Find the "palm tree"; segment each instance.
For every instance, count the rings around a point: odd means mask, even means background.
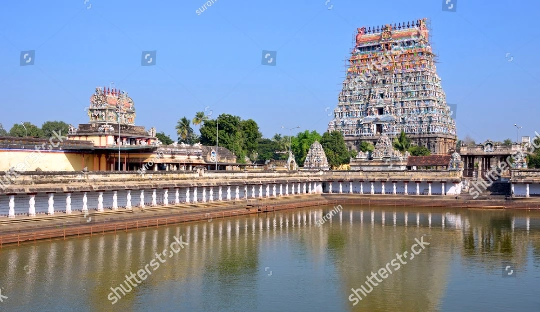
[[[182,139],[182,141],[184,141],[188,139],[193,134],[193,130],[191,126],[190,125],[190,120],[185,117],[182,117],[178,122],[176,126],[177,132],[178,137]]]
[[[208,120],[208,116],[206,116],[204,112],[200,111],[202,112],[196,112],[196,114],[192,121],[194,125],[199,125],[205,121],[206,120]]]
[[[401,131],[401,132],[398,138],[394,139],[393,146],[396,150],[403,152],[408,151],[411,145],[410,140],[406,135],[404,131]]]

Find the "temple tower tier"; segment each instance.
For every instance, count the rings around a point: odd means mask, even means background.
[[[433,154],[446,154],[451,149],[455,148],[456,140],[456,129],[451,110],[447,103],[440,79],[436,72],[435,56],[430,45],[426,18],[419,20],[380,27],[358,28],[355,45],[352,51],[342,89],[338,98],[338,106],[334,110],[334,117],[328,124],[328,131],[338,130],[343,133],[348,147],[358,150],[358,146],[363,140],[375,144],[381,135],[385,134],[392,138],[397,136],[401,131],[405,132],[413,144],[429,148]]]

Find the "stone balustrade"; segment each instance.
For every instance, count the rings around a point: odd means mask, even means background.
[[[179,173],[161,172],[150,174],[98,172],[80,173],[27,173],[22,174],[0,190],[0,217],[5,216],[12,218],[21,215],[33,216],[40,214],[71,213],[75,211],[132,209],[134,207],[162,206],[184,203],[201,203],[217,201],[233,201],[261,198],[275,198],[300,194],[305,195],[327,193],[371,194],[394,195],[452,195],[461,193],[461,171],[382,171],[376,172],[346,171],[248,172],[237,171],[225,172],[183,172]]]

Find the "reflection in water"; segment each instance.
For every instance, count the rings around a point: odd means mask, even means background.
[[[488,310],[499,299],[495,296],[488,302],[480,302],[473,296],[461,291],[463,287],[489,288],[493,294],[508,288],[499,272],[502,262],[512,262],[521,274],[519,284],[514,285],[523,297],[513,298],[520,310],[531,309],[535,296],[525,297],[533,288],[528,283],[539,277],[540,241],[540,214],[523,212],[402,208],[345,207],[321,226],[316,225],[333,207],[306,209],[208,221],[172,226],[47,242],[5,248],[0,251],[0,289],[9,299],[0,304],[1,311],[57,311],[61,309],[76,311],[146,311],[150,310],[193,311],[425,311],[450,310],[456,299],[466,307],[476,305],[476,311]],[[424,251],[378,286],[355,307],[347,300],[352,288],[360,288],[367,276],[410,248],[416,238],[423,235],[430,244]],[[129,274],[142,268],[159,253],[169,246],[174,236],[181,236],[190,244],[162,264],[154,273],[113,306],[107,298],[110,288],[122,284]],[[459,272],[466,272],[476,280],[463,280]]]

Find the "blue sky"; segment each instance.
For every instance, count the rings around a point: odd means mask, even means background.
[[[437,66],[449,104],[457,104],[457,128],[460,139],[470,134],[477,141],[516,138],[515,123],[523,127],[519,135],[533,135],[540,127],[537,121],[540,110],[536,91],[540,89],[540,74],[538,70],[540,2],[536,1],[457,1],[456,12],[442,11],[442,1],[391,1],[325,0],[279,0],[275,1],[217,0],[200,15],[195,12],[206,3],[202,0],[168,1],[119,1],[87,0],[53,1],[2,1],[0,13],[0,62],[1,122],[8,131],[15,122],[28,121],[39,125],[48,120],[61,120],[75,125],[88,122],[85,111],[95,87],[111,85],[127,91],[134,100],[137,113],[136,124],[149,128],[153,126],[176,139],[175,124],[183,115],[192,118],[196,111],[212,110],[213,114],[226,113],[254,119],[266,137],[283,132],[282,126],[324,132],[331,117],[327,116],[335,107],[356,28],[429,18],[431,22],[431,39],[439,62]],[[141,55],[144,50],[157,50],[156,66],[141,66]],[[261,66],[262,50],[277,51],[276,66]],[[35,49],[34,66],[20,66],[20,52]]]

